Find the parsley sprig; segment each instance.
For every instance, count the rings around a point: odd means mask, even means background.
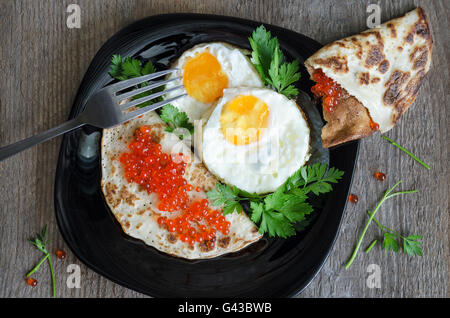
[[[123,58],[119,55],[113,55],[111,62],[109,74],[114,78],[121,81],[153,73],[157,70],[156,69],[150,60],[144,64],[139,60],[128,57]],[[163,121],[167,123],[166,131],[172,132],[177,128],[185,128],[193,135],[194,127],[185,112],[180,112],[177,108],[170,104],[161,107],[160,116]],[[133,100],[147,96],[163,90],[164,86],[139,94],[133,97]],[[141,104],[136,107],[144,107],[163,100],[159,97]],[[140,87],[144,87],[149,85],[148,82],[140,83]]]
[[[50,254],[47,249],[46,245],[48,244],[48,240],[46,238],[47,230],[47,226],[46,224],[40,234],[38,233],[35,238],[31,239],[29,239],[29,242],[34,245],[37,249],[43,253],[44,253],[44,256],[39,262],[32,270],[28,272],[26,276],[27,278],[37,271],[44,261],[47,260],[50,267],[51,276],[52,282],[52,297],[55,297],[56,293],[55,282],[54,272]]]
[[[223,206],[223,215],[235,212],[240,213],[243,211],[242,201],[248,201],[250,204],[250,217],[253,222],[259,226],[259,230],[261,234],[268,233],[269,237],[274,237],[276,236],[286,238],[296,234],[296,228],[302,228],[298,225],[307,220],[307,216],[313,212],[313,207],[308,201],[310,192],[317,195],[331,191],[332,187],[330,183],[337,183],[344,173],[334,168],[327,169],[327,164],[318,163],[311,166],[305,166],[301,168],[295,173],[281,186],[274,192],[270,194],[262,195],[251,193],[241,190],[236,187],[218,183],[215,188],[206,194],[211,201],[213,206]]]
[[[190,134],[194,134],[194,125],[190,122],[188,117],[185,112],[180,112],[177,108],[170,104],[168,104],[162,108],[160,115],[161,119],[168,124],[165,130],[169,132],[173,132],[176,128],[184,128],[188,130]]]
[[[260,25],[253,33],[249,40],[252,50],[252,56],[251,60],[256,69],[259,73],[264,83],[271,86],[279,92],[289,98],[297,96],[300,91],[292,84],[299,80],[300,76],[298,59],[290,63],[285,61],[285,58],[280,48],[278,40],[276,37],[272,37],[270,31],[267,31],[263,25]]]
[[[244,210],[240,202],[247,199],[244,197],[240,197],[241,190],[234,186],[224,185],[226,184],[217,183],[216,187],[207,192],[207,196],[211,201],[213,206],[225,206],[222,213],[225,215],[233,213],[236,209],[236,212],[240,213]]]
[[[109,74],[114,78],[121,81],[150,74],[155,72],[156,70],[154,66],[150,60],[143,65],[141,61],[137,59],[134,59],[129,57],[123,58],[119,55],[113,55],[111,61],[110,70]],[[163,90],[164,87],[160,87],[137,95],[132,98],[133,100],[141,98]],[[150,101],[144,102],[136,107],[144,107],[160,101],[162,100],[162,96],[154,99]],[[139,87],[144,87],[149,85],[147,81],[139,85]]]
[[[393,192],[395,188],[397,188],[401,181],[398,181],[395,185],[387,190],[384,194],[382,198],[377,204],[375,208],[372,212],[368,212],[369,214],[369,218],[366,223],[361,234],[356,246],[349,260],[345,266],[346,270],[350,267],[354,260],[356,256],[361,245],[368,228],[382,204],[388,199],[399,195],[406,194],[415,193],[419,191],[415,190],[412,190]],[[399,251],[398,250],[397,242],[395,238],[399,234],[383,226],[376,220],[377,225],[381,226],[381,228],[384,232],[383,248],[387,250],[391,249],[395,251]],[[423,237],[414,235],[407,238],[404,242],[405,253],[412,255],[421,255],[420,246],[420,242],[417,241]],[[372,242],[372,243],[366,251],[367,252],[371,250],[371,249],[376,243]],[[399,237],[403,238],[402,236]]]
[[[403,243],[402,244],[404,253],[413,256],[422,256],[422,248],[421,250],[422,243],[418,240],[420,240],[424,237],[420,235],[410,235],[406,237],[391,229],[383,225],[374,217],[373,220],[375,223],[383,233],[384,237],[382,244],[382,248],[387,251],[391,250],[395,252],[399,252],[399,242]],[[372,214],[369,210],[368,212],[369,216]]]

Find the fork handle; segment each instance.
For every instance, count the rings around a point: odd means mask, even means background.
[[[62,134],[73,130],[84,125],[85,123],[81,117],[79,116],[62,124],[58,126],[48,130],[36,135],[6,146],[0,148],[0,161],[1,161],[17,153],[48,140]]]

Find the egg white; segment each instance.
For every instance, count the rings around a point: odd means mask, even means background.
[[[263,87],[263,83],[258,73],[248,58],[244,55],[240,49],[229,44],[217,42],[205,43],[197,45],[183,53],[175,62],[172,67],[180,70],[170,74],[167,79],[181,77],[180,79],[172,81],[166,85],[166,89],[181,85],[183,84],[182,76],[184,66],[188,59],[193,57],[198,54],[206,51],[215,56],[221,66],[222,70],[228,78],[228,88],[244,86],[253,87]],[[190,120],[193,121],[201,118],[202,114],[206,112],[214,103],[204,103],[196,100],[189,96],[185,96],[170,103],[181,111],[186,112]],[[173,91],[165,95],[165,99],[171,98],[186,92],[185,88]]]
[[[203,161],[209,171],[225,183],[235,186],[243,190],[253,193],[266,193],[275,191],[282,184],[309,159],[310,130],[306,118],[296,103],[283,95],[269,89],[251,88],[233,88],[224,90],[224,94],[212,112],[203,130],[201,153]],[[221,128],[220,119],[223,107],[231,100],[240,95],[251,95],[264,101],[269,106],[269,115],[267,128],[258,141],[247,145],[236,145],[226,140]]]

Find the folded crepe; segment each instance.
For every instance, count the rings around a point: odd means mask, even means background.
[[[214,248],[202,243],[196,243],[192,246],[176,238],[176,234],[158,225],[157,220],[161,215],[171,219],[177,212],[167,212],[157,209],[158,199],[156,194],[148,192],[135,183],[129,183],[124,176],[124,170],[119,158],[122,153],[129,151],[128,144],[133,140],[136,129],[144,125],[150,127],[153,139],[162,146],[162,152],[169,153],[174,150],[192,158],[194,156],[191,151],[175,134],[165,131],[166,125],[153,110],[140,117],[115,127],[103,130],[101,146],[101,157],[102,171],[101,186],[106,202],[125,233],[133,237],[141,240],[146,244],[171,255],[188,259],[197,259],[210,258],[239,250],[258,240],[262,237],[255,225],[244,212],[238,213],[234,212],[225,216],[226,220],[230,222],[229,234],[225,235],[217,230]],[[213,188],[217,182],[200,161],[191,160],[187,165],[185,170],[184,179],[195,188],[200,187],[202,191],[189,191],[189,197],[193,200],[206,198],[205,192]]]
[[[432,38],[424,10],[420,7],[400,17],[356,35],[339,40],[327,45],[306,60],[305,66],[312,77],[315,71],[320,70],[337,84],[341,95],[333,112],[324,109],[324,118],[327,122],[322,131],[322,142],[324,147],[329,147],[370,135],[378,128],[381,133],[390,130],[405,111],[414,102],[423,79],[430,67],[432,52]]]

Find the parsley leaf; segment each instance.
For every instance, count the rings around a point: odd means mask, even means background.
[[[266,31],[265,26],[260,26],[252,33],[252,37],[249,40],[252,50],[252,62],[257,70],[260,74],[265,83],[270,78],[269,71],[274,53],[277,49],[277,47],[279,51],[279,44],[277,38],[272,38],[270,31]]]
[[[403,237],[403,246],[405,253],[412,256],[416,255],[418,256],[422,256],[422,252],[421,247],[422,243],[417,240],[422,239],[422,236],[418,235],[412,235],[407,237]]]
[[[113,55],[111,62],[109,74],[114,78],[121,81],[150,74],[155,72],[156,70],[154,66],[151,61],[146,62],[142,67],[142,61],[135,59],[129,57],[123,58],[119,55]],[[135,100],[161,91],[165,88],[162,86],[146,92],[144,92],[133,97],[132,100]],[[144,107],[153,104],[162,100],[162,96],[149,101],[145,102],[136,107]],[[139,87],[144,87],[149,85],[147,81],[139,85]]]
[[[291,222],[289,222],[283,214],[278,213],[274,211],[264,211],[260,226],[260,233],[268,233],[269,237],[273,237],[278,236],[284,238],[286,238],[290,236],[295,235],[296,231]]]
[[[241,213],[243,210],[243,206],[238,202],[241,200],[238,196],[239,190],[237,187],[225,185],[218,183],[215,188],[206,193],[208,198],[211,200],[213,206],[220,206],[224,205],[223,215],[232,214],[236,209],[236,212]]]
[[[284,193],[284,189],[283,187],[279,187],[275,192],[270,195],[267,196],[264,200],[265,205],[267,210],[278,210],[282,208],[285,203],[289,198],[289,195]]]
[[[389,250],[393,250],[394,252],[398,252],[399,249],[398,244],[396,238],[393,234],[387,232],[385,233],[384,234],[384,239],[382,245],[384,250],[388,251]]]
[[[276,211],[266,210],[265,204],[261,203],[251,202],[250,206],[253,212],[251,216],[251,220],[256,223],[260,223],[259,229],[261,233],[268,233],[270,237],[278,236],[284,238],[286,238],[295,234],[295,229],[291,223],[283,214],[275,212]]]
[[[264,83],[271,86],[280,93],[289,98],[298,96],[299,90],[292,84],[298,81],[301,75],[299,71],[299,62],[296,60],[290,63],[286,62],[283,54],[280,48],[279,43],[277,38],[271,36],[270,30],[268,32],[262,24],[252,34],[249,40],[252,50],[252,56],[251,60],[256,69],[259,73]]]
[[[383,245],[383,249],[387,250],[391,249],[395,252],[399,252],[399,246],[398,241],[403,241],[403,250],[405,254],[411,255],[415,255],[422,256],[421,244],[418,240],[422,239],[423,237],[419,235],[411,235],[406,237],[391,229],[383,225],[373,216],[373,220],[383,233],[384,235]],[[371,216],[373,212],[368,211],[369,216]]]
[[[224,207],[224,214],[232,213],[235,210],[240,213],[243,209],[240,201],[250,201],[250,217],[253,222],[259,226],[259,230],[262,234],[267,233],[270,237],[277,236],[284,238],[294,235],[297,229],[301,230],[309,223],[307,216],[313,212],[313,206],[306,201],[309,199],[308,192],[315,192],[318,183],[321,189],[316,193],[323,193],[331,191],[332,187],[327,182],[335,183],[344,173],[336,169],[329,169],[327,174],[327,165],[319,163],[309,167],[304,167],[295,173],[282,185],[274,192],[270,194],[262,195],[254,194],[241,190],[234,186],[230,186],[218,183],[215,188],[207,193],[208,198],[212,201],[212,205]],[[298,184],[304,185],[304,188],[297,188]]]
[[[250,217],[251,219],[254,223],[258,223],[261,221],[264,211],[264,203],[252,202],[251,201],[250,206],[252,210],[252,213]]]
[[[188,130],[190,134],[194,134],[194,128],[193,123],[189,122],[189,118],[185,112],[180,112],[177,108],[170,104],[166,104],[161,110],[160,116],[162,120],[168,124],[165,131],[172,132],[178,128],[184,128]],[[180,138],[183,136],[181,134]]]
[[[306,215],[310,214],[313,210],[312,206],[299,197],[293,196],[283,204],[282,208],[278,211],[281,213],[292,223],[298,222],[304,220]]]

